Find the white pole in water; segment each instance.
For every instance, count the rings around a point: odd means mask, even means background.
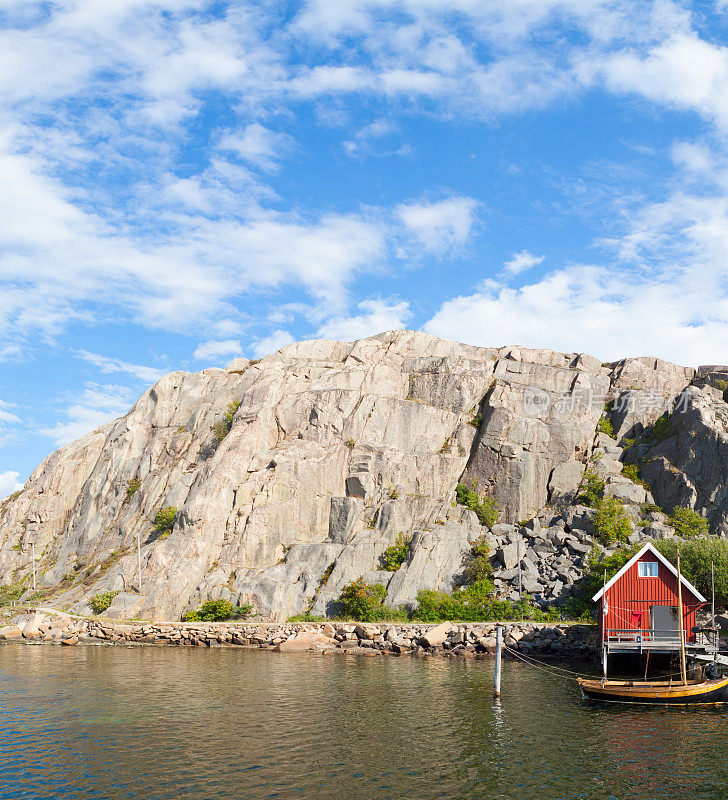
[[[502,639],[503,631],[501,624],[496,627],[496,657],[495,666],[494,689],[494,698],[500,698],[501,680],[502,650],[503,643]]]
[[[138,584],[140,596],[142,593],[142,588],[141,565],[140,537],[139,531],[137,531],[137,544],[138,566]]]
[[[33,592],[36,593],[36,568],[35,547],[34,542],[31,543],[32,555],[32,563],[33,585]]]

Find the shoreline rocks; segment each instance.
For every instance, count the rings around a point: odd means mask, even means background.
[[[247,647],[285,653],[311,652],[374,655],[386,653],[395,654],[466,656],[491,655],[495,648],[495,630],[498,623],[504,627],[504,645],[523,654],[544,655],[566,659],[593,657],[597,640],[596,627],[587,625],[522,622],[424,623],[362,623],[331,621],[317,623],[197,622],[120,624],[107,620],[86,620],[37,613],[24,616],[0,629],[0,641],[20,641],[66,645],[89,644],[153,645],[210,647]]]

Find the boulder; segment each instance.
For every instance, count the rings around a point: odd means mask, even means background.
[[[518,562],[519,547],[518,544],[509,544],[503,546],[497,551],[497,555],[505,570],[510,570],[517,566]]]
[[[443,645],[447,639],[448,633],[452,630],[453,626],[450,622],[444,622],[434,627],[423,633],[419,640],[419,642],[422,646],[430,648]]]
[[[7,640],[18,639],[22,637],[22,632],[20,628],[14,625],[8,625],[0,628],[0,640]]]
[[[675,529],[668,525],[658,522],[652,522],[643,528],[643,535],[655,539],[667,539],[675,537]]]

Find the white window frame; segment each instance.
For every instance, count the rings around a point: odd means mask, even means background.
[[[659,562],[655,561],[640,561],[638,564],[638,578],[655,578],[659,576]]]

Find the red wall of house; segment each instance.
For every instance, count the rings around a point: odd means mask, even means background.
[[[634,563],[607,591],[608,609],[606,628],[623,630],[636,629],[648,630],[651,624],[649,610],[652,605],[678,606],[677,579],[662,562],[658,561],[658,576],[653,578],[642,578],[638,576],[638,562]],[[684,628],[687,641],[691,642],[696,639],[692,629],[696,624],[696,611],[703,604],[684,584],[682,592]],[[643,611],[641,625],[636,625],[631,622],[631,610]],[[657,561],[651,553],[646,552],[639,561]],[[600,610],[600,632],[604,617],[602,604]],[[600,601],[603,605],[604,596]]]

